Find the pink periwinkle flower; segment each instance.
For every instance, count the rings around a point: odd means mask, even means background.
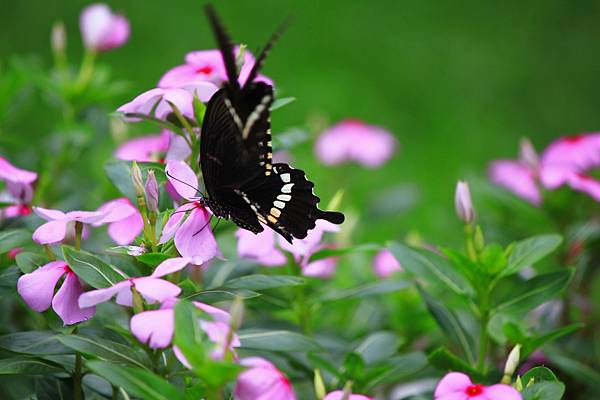
[[[358,163],[371,168],[379,167],[391,158],[397,146],[397,141],[391,133],[382,127],[367,124],[359,120],[351,119],[346,119],[334,125],[321,134],[316,143],[315,148],[316,154],[320,161],[327,165],[335,165],[350,161]]]
[[[60,260],[53,261],[31,272],[20,277],[17,283],[17,289],[19,294],[28,306],[35,311],[40,312],[46,311],[52,305],[53,309],[63,321],[65,325],[71,325],[91,318],[95,313],[95,307],[79,307],[78,302],[78,298],[83,292],[82,284],[77,276],[69,267],[66,262]],[[59,279],[65,275],[64,281],[59,290],[54,295],[54,290]]]
[[[130,139],[122,143],[117,149],[113,155],[120,160],[143,162],[163,162],[167,160],[185,160],[191,153],[191,149],[184,138],[174,133],[164,129],[160,134],[142,136]]]
[[[0,193],[0,202],[9,203],[12,205],[0,208],[0,218],[5,217],[9,218],[28,215],[32,213],[30,205],[33,197],[33,183],[37,178],[37,173],[18,168],[14,166],[4,158],[0,156],[0,181],[4,181],[6,185],[6,190]]]
[[[166,348],[171,344],[174,334],[174,323],[175,317],[173,308],[177,300],[171,299],[164,302],[159,310],[145,311],[133,316],[130,322],[130,329],[134,336],[141,342],[146,344],[152,348]],[[215,347],[211,354],[212,359],[219,359],[223,357],[225,350],[226,340],[229,334],[229,322],[230,316],[227,312],[212,306],[198,302],[192,302],[196,307],[208,314],[213,319],[210,321],[200,319],[198,322],[201,328],[206,334],[211,342],[215,343]],[[239,338],[234,334],[230,343],[228,351],[234,351],[234,348],[240,346]],[[187,362],[179,350],[174,348],[175,353],[183,364],[187,366]]]
[[[96,210],[102,213],[103,217],[91,225],[98,226],[108,224],[108,235],[119,245],[124,246],[132,243],[142,230],[144,225],[143,219],[137,208],[126,198],[119,198],[105,203]]]
[[[344,393],[342,390],[338,390],[329,393],[326,396],[323,400],[342,400],[343,398]],[[371,399],[373,398],[358,394],[350,394],[348,398],[348,400],[373,400]]]
[[[105,51],[122,46],[128,40],[130,32],[130,28],[128,20],[123,15],[114,14],[106,4],[97,3],[86,7],[82,12],[80,16],[80,28],[84,44],[86,48],[96,51]]]
[[[387,278],[396,272],[403,270],[399,262],[393,254],[389,250],[385,249],[378,252],[375,256],[373,260],[373,269],[376,275],[380,278]]]
[[[92,224],[100,221],[106,216],[106,212],[100,211],[72,211],[67,213],[57,210],[47,209],[39,207],[32,207],[35,214],[48,221],[36,229],[33,234],[33,240],[39,244],[53,244],[58,243],[64,240],[67,233],[67,227],[76,221],[84,224]]]
[[[191,52],[186,55],[184,64],[175,67],[165,73],[159,81],[158,86],[163,88],[172,87],[178,87],[204,81],[211,82],[220,87],[227,79],[225,68],[222,57],[219,50],[204,50]],[[247,79],[250,72],[255,62],[255,58],[250,51],[244,50],[244,62],[239,74],[239,82],[243,85]],[[268,78],[259,74],[255,81],[261,81],[273,85],[273,82]],[[235,51],[236,57],[239,52],[239,47],[236,47]]]
[[[240,364],[248,369],[239,374],[237,380],[234,395],[234,400],[295,400],[296,397],[291,384],[287,377],[270,362],[263,358],[257,357],[249,357],[241,360]]]
[[[479,384],[474,384],[468,376],[462,373],[454,372],[450,372],[441,379],[436,388],[434,394],[435,400],[522,400],[521,394],[511,386],[503,384],[498,384],[490,386],[486,386]]]
[[[131,101],[118,108],[117,111],[124,114],[133,113],[152,115],[157,118],[164,119],[173,111],[172,104],[178,108],[182,115],[191,119],[194,119],[193,102],[194,95],[198,96],[199,100],[206,103],[219,88],[211,82],[199,82],[184,87],[158,88],[151,89],[139,95]],[[126,120],[133,122],[141,120],[135,117],[126,117]]]
[[[237,250],[240,257],[252,259],[262,265],[269,266],[278,266],[285,265],[287,259],[281,250],[276,247],[275,233],[269,228],[265,226],[265,230],[257,234],[244,229],[238,229],[236,233],[237,240]]]
[[[175,246],[180,254],[184,257],[190,257],[205,262],[216,256],[219,252],[218,246],[212,232],[210,224],[211,214],[196,195],[196,189],[198,185],[198,179],[193,170],[184,161],[169,161],[165,169],[168,175],[169,182],[179,195],[189,202],[177,208],[171,215],[164,228],[160,240],[161,245],[174,237]]]
[[[93,290],[82,294],[79,298],[78,303],[80,307],[90,307],[109,300],[115,295],[117,304],[132,307],[132,287],[137,290],[148,304],[158,303],[162,303],[179,295],[181,290],[178,286],[161,278],[184,267],[192,260],[184,258],[173,258],[164,261],[157,267],[152,275],[143,277],[131,278],[118,282],[111,287]]]

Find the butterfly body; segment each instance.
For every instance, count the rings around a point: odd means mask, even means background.
[[[239,226],[255,233],[263,231],[263,225],[268,226],[291,242],[293,238],[305,238],[309,229],[315,228],[316,219],[325,219],[338,224],[343,222],[343,213],[323,211],[317,208],[319,199],[313,192],[314,184],[307,179],[304,172],[282,163],[273,164],[271,139],[270,108],[274,100],[273,87],[265,83],[253,81],[271,43],[267,45],[257,60],[244,86],[239,84],[233,54],[233,47],[212,8],[206,8],[221,50],[229,79],[220,90],[215,93],[208,103],[201,131],[200,163],[208,196],[205,203],[216,216],[231,220]]]

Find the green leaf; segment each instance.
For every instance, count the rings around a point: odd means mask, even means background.
[[[447,349],[443,347],[438,348],[428,355],[429,363],[439,369],[445,371],[454,371],[463,372],[471,376],[472,379],[477,380],[481,380],[481,375],[475,369],[453,354]]]
[[[541,235],[532,237],[516,243],[509,257],[507,268],[501,272],[501,276],[507,276],[518,272],[525,267],[530,266],[555,250],[562,243],[562,236],[555,234],[551,234],[547,235]]]
[[[536,383],[543,381],[558,381],[556,375],[548,368],[539,366],[531,369],[526,372],[521,378],[523,385],[527,386],[529,382],[533,379],[533,382]]]
[[[333,289],[324,294],[321,299],[323,301],[336,301],[350,299],[357,299],[399,291],[413,286],[412,284],[406,281],[400,280],[382,280],[375,282],[366,284],[345,289]]]
[[[184,297],[188,300],[193,301],[199,301],[211,304],[224,301],[231,301],[237,297],[241,297],[243,299],[249,299],[259,297],[261,296],[261,294],[253,291],[242,289],[213,289],[191,294]]]
[[[147,400],[172,400],[184,398],[184,394],[166,380],[159,376],[142,368],[116,365],[118,364],[95,360],[97,361],[86,361],[86,366],[94,373],[104,378],[112,384],[118,387],[125,389],[130,395]]]
[[[172,257],[162,253],[145,253],[141,255],[136,257],[138,261],[142,262],[143,263],[152,267],[156,267],[157,266],[162,262]]]
[[[123,160],[111,159],[104,164],[104,170],[110,180],[118,190],[135,204],[136,198],[135,190],[133,186],[131,175],[131,166],[132,162],[125,161]],[[165,164],[148,162],[143,163],[137,163],[141,170],[143,180],[145,180],[149,169],[153,169],[159,185],[167,180],[164,171]]]
[[[0,232],[0,254],[5,253],[14,248],[21,247],[31,242],[31,238],[32,236],[31,232],[25,229],[7,229]]]
[[[523,400],[561,400],[564,394],[565,390],[565,385],[560,382],[551,382],[547,381],[545,382],[536,383],[525,388],[522,393]]]
[[[567,269],[536,276],[515,287],[513,291],[507,296],[502,299],[494,307],[494,312],[505,312],[509,313],[514,312],[529,311],[541,304],[551,299],[561,292],[566,287],[575,272],[571,269]]]
[[[200,369],[204,363],[205,355],[203,348],[203,342],[204,334],[200,327],[197,310],[190,301],[181,300],[176,303],[174,310],[175,316],[175,328],[174,343],[181,351],[194,370]]]
[[[59,340],[62,334],[50,331],[24,331],[0,336],[0,347],[13,352],[17,353],[37,355],[45,355],[68,354],[73,353],[71,349],[63,345]]]
[[[521,350],[521,359],[525,359],[534,351],[546,343],[552,341],[581,329],[585,325],[582,323],[575,323],[570,325],[562,327],[549,333],[543,335],[535,338],[532,338],[525,342]]]
[[[559,354],[548,353],[549,358],[555,365],[578,381],[596,388],[596,390],[600,390],[600,372],[586,365],[581,362]]]
[[[10,292],[15,292],[18,279],[21,274],[20,269],[16,266],[11,266],[1,271],[0,272],[0,289],[9,291]]]
[[[428,358],[421,352],[414,352],[412,353],[404,354],[387,359],[386,362],[391,368],[370,382],[365,391],[366,392],[371,392],[373,388],[379,385],[384,384],[396,383],[406,379],[424,369],[428,366]]]
[[[356,380],[361,378],[364,376],[365,368],[365,363],[361,356],[355,352],[351,352],[346,354],[343,364],[343,372],[344,380]]]
[[[305,280],[302,278],[294,276],[282,275],[267,275],[253,274],[230,280],[224,283],[223,287],[229,289],[242,289],[254,291],[270,289],[284,287],[305,285]]]
[[[113,362],[131,364],[144,369],[150,362],[146,354],[138,351],[128,346],[109,340],[97,337],[93,337],[76,334],[60,336],[58,340],[65,345],[81,353],[89,355]]]
[[[20,270],[24,273],[29,273],[35,270],[48,262],[47,256],[41,254],[30,252],[23,252],[16,255],[15,261]]]
[[[395,334],[388,332],[375,332],[366,337],[356,348],[354,351],[359,354],[366,364],[369,365],[388,358],[395,354],[402,341]]]
[[[39,377],[35,379],[36,400],[70,400],[74,399],[72,388],[72,384],[67,384],[68,381],[49,376],[51,377]]]
[[[82,279],[91,286],[97,289],[109,287],[121,280],[125,278],[116,268],[106,263],[99,258],[91,254],[81,250],[77,250],[69,246],[63,245],[62,250],[64,258],[71,269]]]
[[[473,293],[473,289],[465,279],[455,271],[448,261],[428,251],[413,249],[397,242],[391,242],[388,247],[404,269],[410,272],[416,276],[428,282],[440,283],[454,292],[460,295],[465,295]]]
[[[461,349],[470,364],[475,364],[475,356],[474,352],[475,346],[475,341],[468,331],[463,325],[455,313],[448,309],[444,304],[433,297],[428,293],[419,287],[418,289],[426,303],[428,309],[440,327],[452,341],[454,341]]]
[[[239,331],[238,335],[241,342],[241,347],[264,350],[290,352],[299,352],[322,351],[321,347],[317,342],[310,338],[295,332],[280,330],[256,330],[245,330]]]
[[[64,370],[59,366],[49,361],[37,358],[33,358],[22,356],[19,356],[10,358],[0,359],[0,375],[46,375],[60,373],[64,373]]]
[[[507,262],[507,258],[502,247],[497,244],[490,244],[484,248],[480,256],[480,263],[484,266],[484,270],[489,274],[494,276],[501,271],[506,270]]]
[[[294,97],[283,97],[285,98],[281,98],[274,100],[270,108],[271,112],[278,109],[283,107],[295,101],[297,99]]]
[[[351,253],[364,252],[375,252],[381,249],[381,246],[373,244],[363,244],[361,245],[342,248],[325,248],[314,253],[310,257],[308,262],[313,262],[322,259],[330,257],[336,257],[344,255]]]

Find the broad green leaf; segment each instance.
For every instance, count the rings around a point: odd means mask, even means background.
[[[113,362],[131,364],[144,369],[150,362],[145,353],[140,352],[126,345],[102,338],[86,336],[79,334],[73,334],[61,336],[57,339],[66,346],[72,348],[78,352]]]
[[[60,373],[64,373],[64,370],[59,366],[49,361],[37,358],[33,358],[22,356],[18,356],[10,358],[0,359],[0,375],[46,375]]]
[[[502,299],[494,307],[494,312],[516,312],[529,311],[541,304],[553,298],[565,288],[572,277],[574,272],[571,268],[559,271],[540,275],[524,282],[520,285],[514,288],[510,295]]]
[[[501,276],[507,276],[518,272],[525,267],[530,266],[555,250],[562,243],[562,236],[554,234],[536,236],[517,242],[514,246],[509,258],[507,267],[501,272]]]
[[[548,353],[548,355],[551,361],[562,370],[578,381],[596,388],[596,390],[600,390],[600,372],[577,360],[558,354]]]
[[[24,273],[28,273],[32,272],[38,268],[38,267],[42,266],[48,262],[47,256],[41,254],[30,252],[24,252],[17,254],[15,259],[16,263],[20,270]]]
[[[562,327],[558,329],[538,337],[532,338],[525,342],[521,350],[521,359],[525,359],[534,351],[546,343],[552,341],[581,329],[585,325],[582,323],[575,323],[570,325]]]
[[[351,352],[346,354],[343,364],[343,372],[344,380],[357,380],[363,377],[365,370],[365,362],[360,355],[354,352]]]
[[[406,281],[400,280],[382,280],[375,282],[366,284],[345,289],[333,289],[324,294],[321,299],[323,301],[336,301],[350,299],[355,299],[384,294],[399,291],[413,286],[412,284]]]
[[[39,377],[35,379],[35,385],[37,400],[74,400],[73,391],[73,385],[67,380],[55,378],[56,377]]]
[[[192,301],[199,301],[211,304],[224,301],[230,301],[238,297],[245,299],[249,299],[254,298],[261,296],[261,294],[253,291],[242,289],[213,289],[191,294],[186,296],[185,299]]]
[[[205,358],[203,347],[203,342],[204,334],[200,327],[198,319],[199,316],[196,308],[189,301],[181,300],[176,303],[174,310],[175,316],[175,328],[174,343],[181,351],[195,371],[201,368]]]
[[[525,388],[522,393],[523,400],[561,400],[564,394],[565,390],[565,385],[560,382],[554,382],[546,381],[544,382],[536,383]]]
[[[268,275],[252,274],[254,275],[249,275],[227,281],[223,286],[227,289],[241,289],[254,291],[270,289],[284,287],[304,285],[306,281],[302,278],[294,276],[282,275]]]
[[[321,347],[317,342],[310,338],[298,333],[284,330],[243,330],[238,333],[241,343],[241,347],[264,350],[288,352],[301,352],[320,351]]]
[[[438,348],[428,355],[429,363],[439,369],[445,371],[452,371],[463,372],[469,375],[473,380],[480,380],[482,377],[475,369],[453,354],[447,349],[443,347]]]
[[[533,379],[534,383],[537,383],[543,381],[558,381],[556,375],[548,368],[542,366],[538,366],[531,369],[526,372],[521,378],[521,380],[524,386],[527,386],[529,382]]]
[[[200,367],[194,370],[202,379],[205,384],[214,388],[220,387],[234,380],[237,375],[245,369],[243,366],[232,362],[218,361],[214,361],[208,357]]]
[[[11,351],[17,353],[37,355],[45,355],[68,354],[72,353],[71,349],[63,345],[59,340],[62,334],[50,331],[24,331],[0,336],[0,347]]]
[[[344,255],[351,253],[364,252],[375,252],[381,249],[381,246],[373,244],[363,244],[360,245],[342,248],[327,248],[317,251],[311,255],[308,262],[313,262],[322,259],[330,257],[336,257]]]
[[[354,351],[359,354],[366,364],[369,365],[386,359],[395,354],[402,341],[394,334],[390,332],[375,332],[366,337],[356,348]]]
[[[439,283],[450,289],[454,292],[460,295],[465,295],[473,293],[473,290],[469,283],[461,275],[456,272],[448,261],[428,251],[421,251],[406,246],[397,242],[391,242],[389,246],[390,250],[405,270],[409,271],[417,277],[429,282]]]
[[[146,400],[171,400],[180,399],[184,397],[183,393],[165,379],[153,373],[141,368],[128,366],[123,366],[103,361],[86,361],[85,365],[94,373],[104,378],[117,387],[121,387],[131,395]]]
[[[444,304],[433,297],[421,288],[418,289],[425,301],[429,311],[446,335],[459,346],[470,364],[475,364],[475,355],[474,351],[475,347],[475,341],[468,331],[463,325],[455,313],[446,307]]]
[[[101,288],[105,288],[113,285],[119,281],[126,278],[113,267],[94,255],[81,250],[77,250],[69,246],[63,245],[62,248],[64,259],[72,270],[83,280],[91,286],[97,289]]]
[[[270,108],[271,112],[278,109],[283,107],[295,101],[297,99],[294,97],[283,97],[285,98],[281,98],[274,100]]]
[[[31,242],[32,233],[25,229],[6,229],[1,231],[0,232],[0,254],[5,253],[14,248],[21,247]]]
[[[392,357],[386,360],[386,363],[391,367],[385,373],[379,376],[369,383],[366,392],[370,392],[373,387],[383,384],[397,383],[426,368],[428,364],[427,357],[421,352],[410,353]]]
[[[156,267],[157,266],[162,262],[172,257],[162,253],[145,253],[141,255],[136,257],[138,261],[142,262],[143,263],[152,267]]]
[[[12,266],[0,271],[0,289],[11,292],[16,291],[16,287],[18,279],[21,274],[21,272],[17,266]]]
[[[506,270],[507,262],[507,258],[502,247],[497,244],[490,244],[484,248],[480,255],[479,259],[484,268],[484,271],[493,276],[494,276],[500,272]]]

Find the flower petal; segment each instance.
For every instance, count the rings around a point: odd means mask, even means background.
[[[137,210],[131,203],[127,198],[119,198],[112,200],[105,203],[98,208],[97,211],[103,213],[104,215],[102,219],[94,223],[94,226],[97,226],[122,220],[137,212]]]
[[[573,173],[568,180],[568,185],[572,188],[579,191],[583,192],[587,194],[597,201],[600,201],[600,182],[592,177],[581,173]]]
[[[189,200],[196,198],[198,185],[198,178],[192,169],[183,161],[170,160],[167,163],[165,170],[168,180],[171,184],[182,197]]]
[[[174,332],[174,313],[172,309],[159,309],[161,310],[146,311],[135,315],[131,318],[130,325],[131,333],[141,342],[147,344],[153,348],[165,348],[169,346],[172,340]]]
[[[176,209],[170,216],[168,220],[163,229],[160,240],[159,239],[159,244],[164,244],[174,236],[182,221],[185,216],[185,212],[193,209],[195,205],[191,204],[184,204]]]
[[[73,211],[66,213],[67,220],[74,221],[88,224],[92,224],[101,220],[105,217],[107,211]]]
[[[37,173],[18,168],[14,166],[4,158],[0,156],[0,180],[8,181],[10,182],[30,184],[37,179]]]
[[[150,135],[138,137],[128,140],[120,145],[115,152],[114,155],[118,159],[130,161],[145,162],[158,161],[157,154],[163,153],[166,151],[169,144],[168,138],[161,134],[162,135]]]
[[[471,380],[467,375],[463,373],[454,372],[450,372],[443,377],[437,385],[435,391],[434,396],[436,400],[440,399],[444,396],[450,394],[460,392],[464,393],[467,387],[473,384]]]
[[[199,302],[195,301],[192,303],[198,308],[212,317],[213,321],[217,322],[221,322],[229,325],[230,319],[230,315],[228,312],[213,306]]]
[[[508,385],[502,384],[497,384],[484,388],[484,394],[488,400],[522,400],[521,394],[514,388]]]
[[[344,391],[340,390],[339,390],[328,393],[324,399],[322,400],[342,400],[343,398]],[[355,394],[350,394],[348,398],[348,400],[372,400],[372,398],[363,395]]]
[[[67,265],[64,261],[60,260],[48,263],[32,272],[24,275],[20,277],[17,283],[17,290],[20,295],[28,306],[35,311],[40,312],[47,310],[50,306],[54,295],[54,291],[56,284],[66,271]]]
[[[302,266],[302,275],[307,276],[318,278],[325,279],[331,278],[335,272],[337,261],[335,257],[327,257],[329,258],[320,259]]]
[[[197,207],[189,213],[187,218],[180,227],[175,234],[175,245],[180,254],[184,257],[196,258],[195,257],[201,258],[204,263],[212,258],[218,253],[218,247],[211,230],[210,221],[210,215],[206,208]]]
[[[295,400],[296,397],[289,381],[271,362],[259,357],[250,357],[241,360],[240,364],[248,369],[239,374],[237,379],[234,396],[236,400]]]
[[[144,298],[149,303],[157,302],[161,303],[165,300],[171,298],[176,298],[182,290],[178,286],[168,281],[152,277],[141,277],[133,280],[133,285],[136,289]]]
[[[130,280],[126,280],[117,283],[111,287],[93,290],[84,293],[80,296],[78,300],[78,304],[80,308],[85,308],[94,306],[98,304],[109,300],[118,293],[123,290],[130,290],[131,282]]]
[[[119,245],[124,246],[133,242],[138,235],[142,232],[144,223],[141,215],[136,208],[135,212],[125,219],[109,224],[108,231],[109,236]]]
[[[376,275],[380,278],[387,278],[393,274],[394,272],[402,270],[400,264],[390,251],[385,249],[377,253],[373,261],[373,268]]]
[[[96,310],[95,307],[84,308],[80,308],[78,304],[78,299],[83,293],[83,288],[79,279],[75,273],[68,271],[61,287],[57,292],[52,301],[52,307],[57,314],[63,321],[64,325],[70,325],[87,320],[93,316]]]
[[[155,269],[151,276],[157,278],[159,278],[181,270],[187,266],[193,260],[185,257],[177,257],[168,259],[160,263]]]
[[[542,201],[540,191],[535,180],[536,173],[529,167],[525,164],[519,161],[505,160],[499,160],[491,163],[488,172],[489,177],[492,182],[507,189],[516,195],[526,200],[535,205],[539,205]]]
[[[59,210],[48,209],[40,207],[32,207],[33,210],[35,214],[39,216],[39,217],[48,221],[59,220],[65,220],[66,218],[66,214]]]
[[[32,238],[36,243],[41,244],[52,244],[60,242],[65,238],[68,221],[64,220],[59,221],[51,221],[44,224],[37,228],[34,232]]]

